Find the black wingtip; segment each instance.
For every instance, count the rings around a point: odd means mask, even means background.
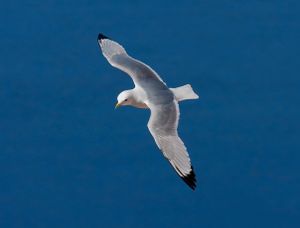
[[[181,177],[184,182],[193,190],[197,189],[196,188],[196,176],[194,172],[193,167],[191,167],[191,171],[188,175]]]
[[[104,39],[109,39],[109,38],[101,33],[99,33],[98,36],[98,41],[100,41]]]

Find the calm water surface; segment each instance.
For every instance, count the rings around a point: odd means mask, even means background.
[[[32,1],[7,1],[2,3],[0,11],[1,50],[0,59],[0,227],[215,227],[299,227],[300,204],[299,143],[300,86],[299,47],[300,33],[300,5],[298,1],[187,1],[95,1]],[[146,127],[149,111],[130,108],[113,109],[119,91],[133,87],[130,77],[110,66],[99,52],[96,39],[100,31],[122,43],[130,54],[152,66],[172,88],[189,82],[201,97],[199,101],[188,101],[181,104],[180,133],[188,148],[197,174],[198,188],[194,193],[178,178],[156,147]]]

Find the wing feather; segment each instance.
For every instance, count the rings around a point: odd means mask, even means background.
[[[155,71],[150,67],[144,63],[129,56],[124,48],[118,43],[100,34],[98,37],[98,43],[101,49],[104,56],[113,67],[117,68],[126,73],[131,77],[134,82],[136,86],[140,86],[143,87],[150,82],[156,86],[167,87],[163,81]]]
[[[166,159],[168,159],[171,164],[179,176],[194,190],[196,186],[196,181],[195,174],[192,167],[189,155],[185,146],[183,142],[178,135],[177,129],[178,125],[179,117],[179,110],[178,103],[174,100],[173,102],[166,105],[149,105],[151,112],[150,121],[149,119],[148,126],[149,130],[155,141],[158,147],[159,147]]]

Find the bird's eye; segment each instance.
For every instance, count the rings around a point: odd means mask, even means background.
[[[129,100],[127,99],[124,100],[125,102]]]

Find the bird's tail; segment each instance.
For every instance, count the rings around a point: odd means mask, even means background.
[[[193,90],[190,84],[186,84],[186,85],[175,88],[171,88],[171,90],[174,94],[177,101],[181,101],[191,99],[198,99],[199,97]]]

